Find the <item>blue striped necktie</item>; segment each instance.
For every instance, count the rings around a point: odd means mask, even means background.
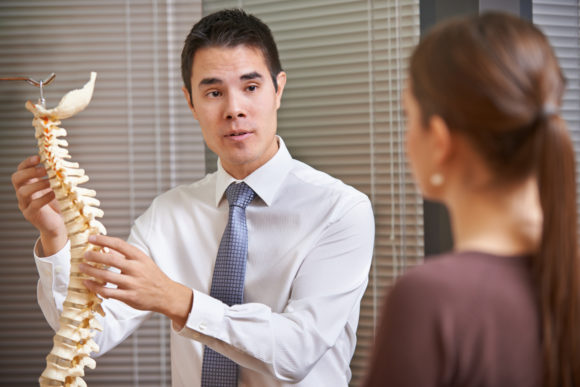
[[[243,291],[247,256],[248,238],[245,209],[255,196],[255,192],[243,182],[239,183],[232,183],[226,190],[226,196],[229,203],[229,219],[219,247],[212,280],[210,295],[220,300],[230,306],[243,303]],[[238,372],[238,365],[226,357],[206,346],[204,350],[201,385],[203,387],[222,387],[237,386]]]

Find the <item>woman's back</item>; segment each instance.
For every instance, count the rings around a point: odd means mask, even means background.
[[[434,257],[425,264],[410,271],[398,282],[390,294],[383,311],[389,311],[383,316],[382,329],[378,334],[376,341],[377,348],[367,386],[494,386],[539,386],[541,378],[541,335],[538,304],[534,294],[529,257],[508,257],[472,252],[465,252]]]

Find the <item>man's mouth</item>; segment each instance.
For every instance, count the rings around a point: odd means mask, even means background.
[[[250,132],[243,131],[242,132],[238,132],[229,134],[228,136],[233,137],[237,136],[241,136],[249,133]]]
[[[236,131],[238,132],[233,132],[225,135],[224,137],[233,140],[239,141],[244,140],[249,137],[253,133],[250,131]]]

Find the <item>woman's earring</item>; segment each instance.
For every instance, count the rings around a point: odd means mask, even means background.
[[[431,185],[435,187],[437,187],[441,186],[444,182],[444,178],[442,174],[438,173],[435,173],[431,175],[429,179]]]

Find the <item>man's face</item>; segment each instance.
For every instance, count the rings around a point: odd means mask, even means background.
[[[256,48],[241,45],[234,47],[211,47],[200,49],[194,54],[191,82],[191,99],[187,90],[183,89],[186,98],[194,116],[199,122],[207,146],[218,155],[225,170],[237,179],[242,179],[264,164],[277,152],[278,146],[276,138],[277,114],[287,75],[283,72],[277,75],[278,91],[276,91],[262,52]]]

